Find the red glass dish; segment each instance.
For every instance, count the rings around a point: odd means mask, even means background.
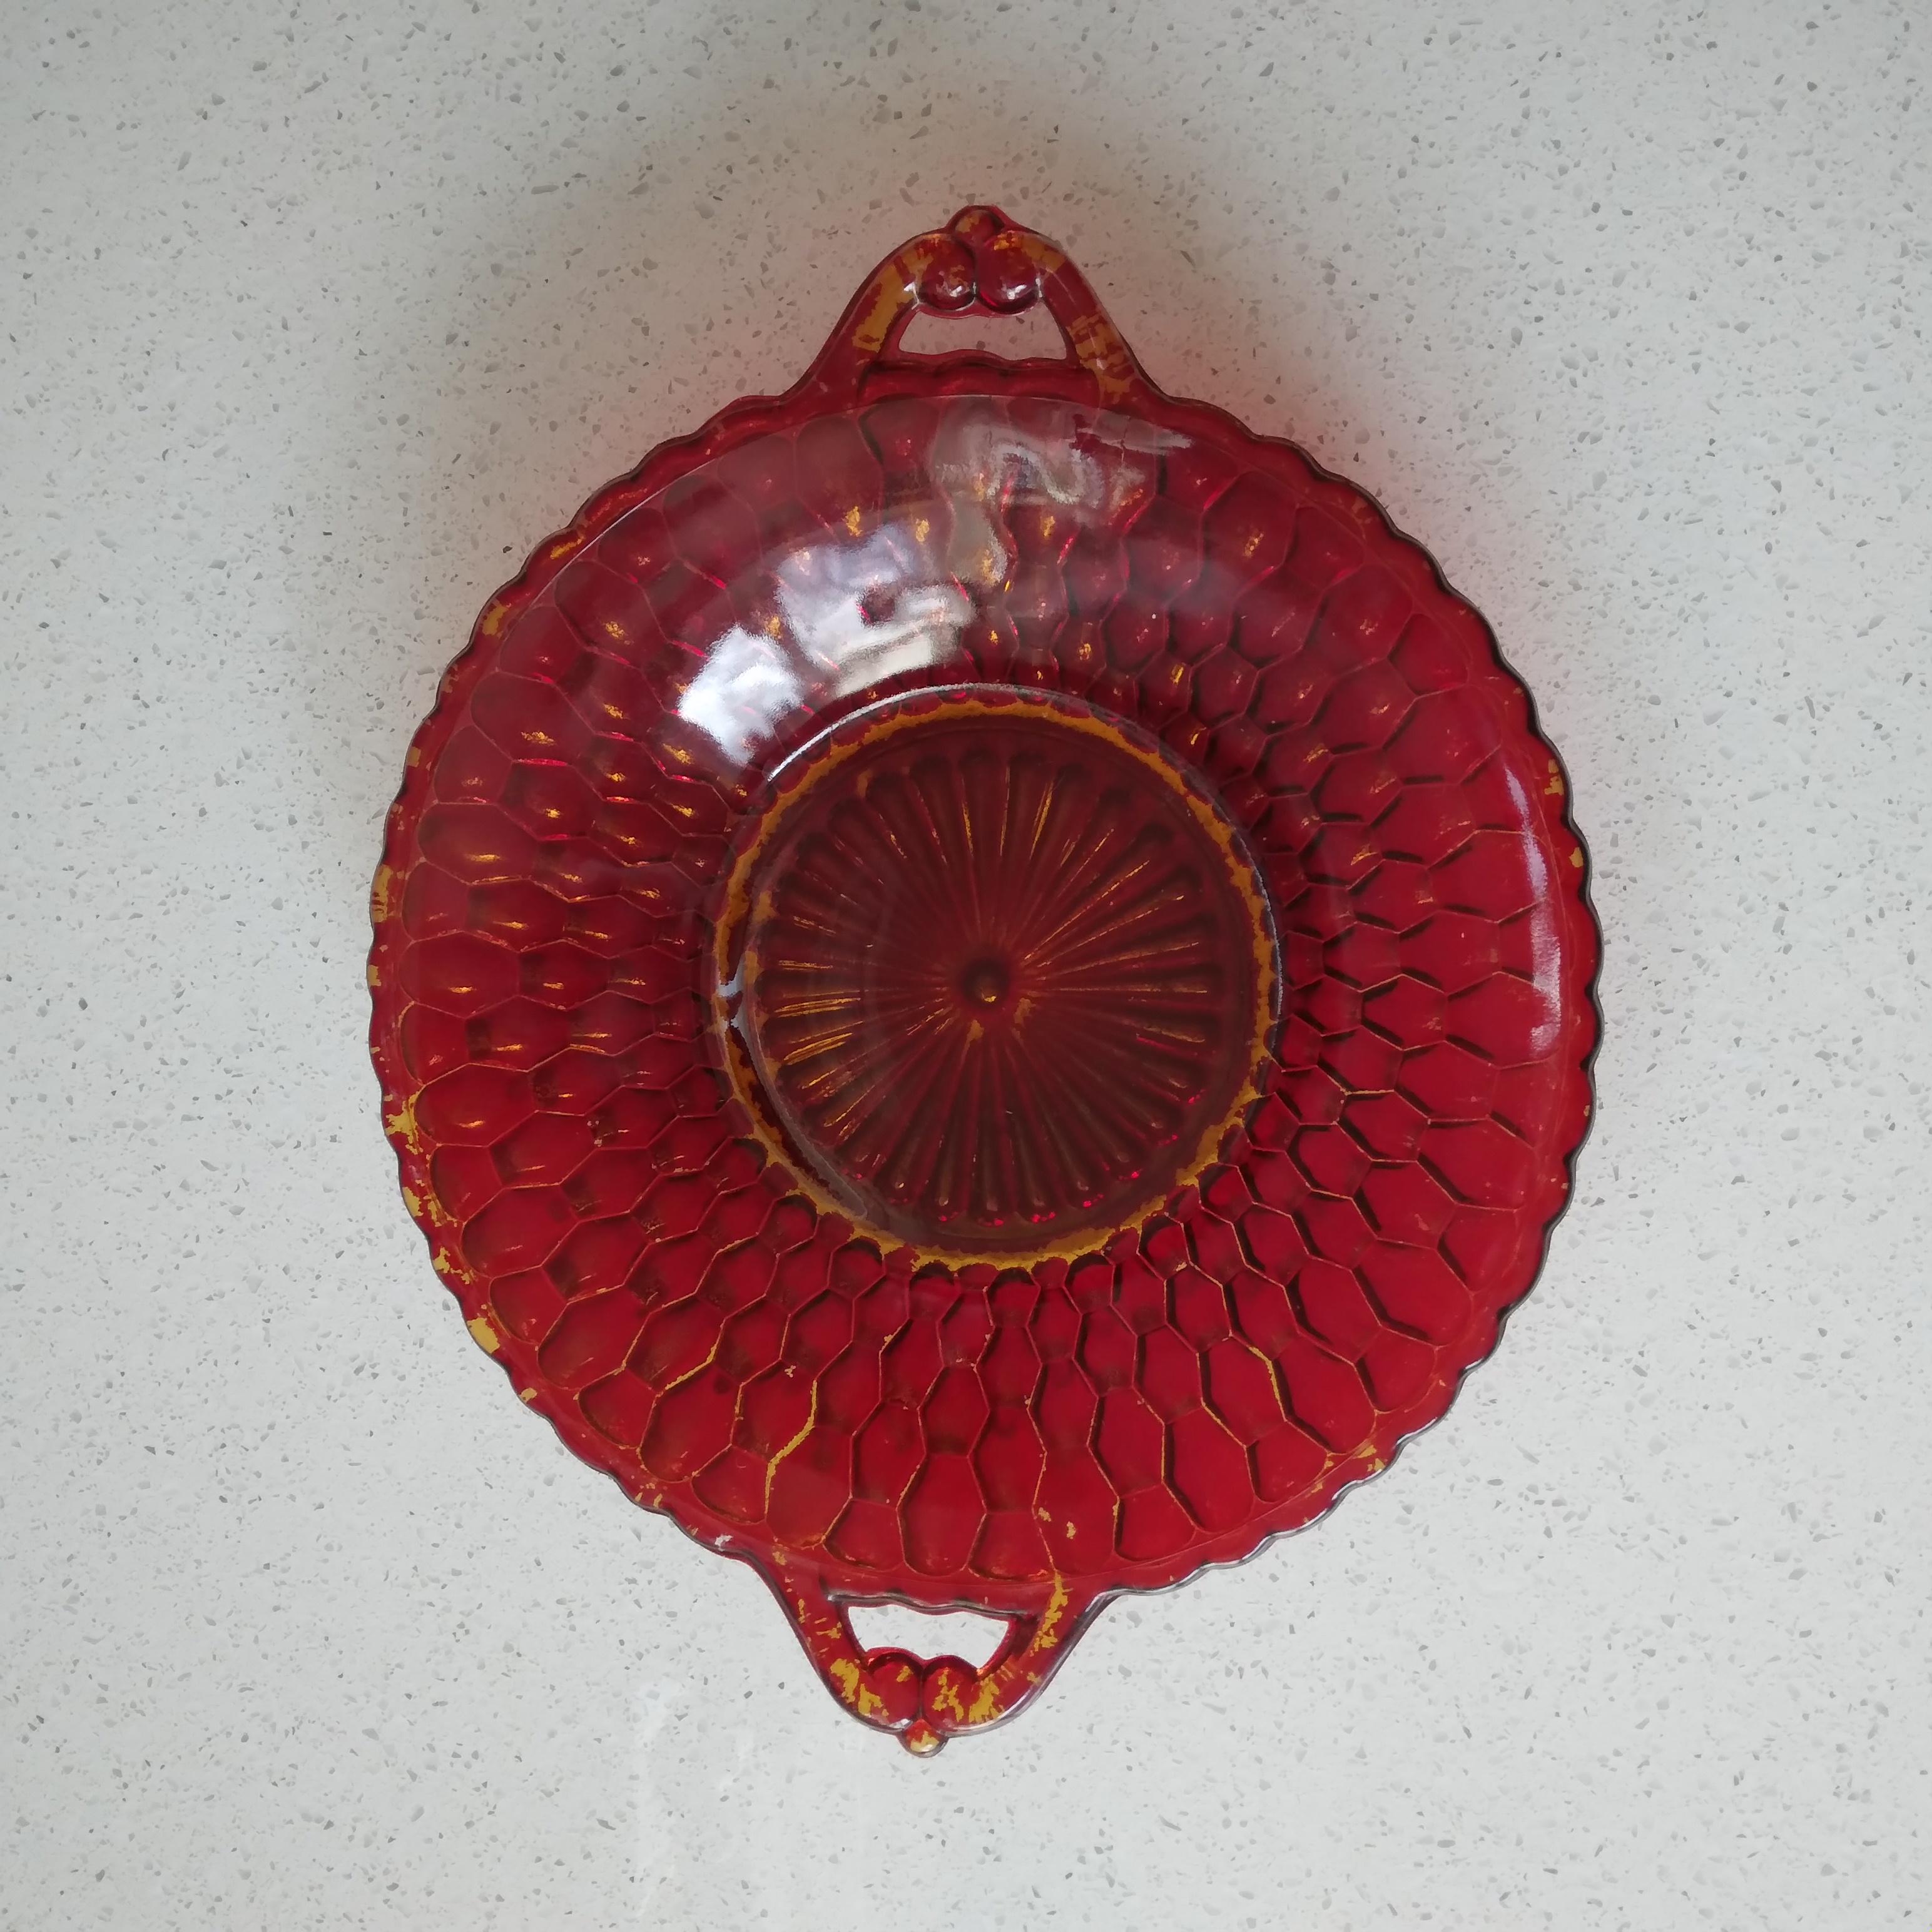
[[[840,1701],[922,1752],[1016,1709],[1111,1594],[1166,1586],[1311,1521],[1443,1412],[1536,1273],[1588,1116],[1598,942],[1560,766],[1482,620],[1362,492],[1220,412],[1156,390],[1060,250],[989,208],[970,208],[883,263],[794,389],[736,404],[598,494],[488,605],[412,747],[374,890],[373,1049],[407,1202],[476,1336],[572,1450],[699,1539],[759,1569]],[[880,1600],[994,1613],[1010,1631],[986,1666],[861,1647],[847,1609]],[[1063,331],[1067,360],[909,356],[897,344],[914,312],[1011,314],[1040,301]]]

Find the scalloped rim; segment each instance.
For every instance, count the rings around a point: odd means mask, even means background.
[[[1602,932],[1591,897],[1588,848],[1571,815],[1569,770],[1542,729],[1534,698],[1480,612],[1455,590],[1431,550],[1398,527],[1371,494],[1322,466],[1292,439],[1257,434],[1221,406],[1170,396],[1151,382],[1126,404],[1095,401],[1078,366],[1056,358],[1004,362],[975,351],[882,363],[890,387],[813,411],[810,372],[782,394],[745,397],[723,406],[696,430],[658,443],[636,466],[588,496],[568,523],[534,547],[520,570],[490,597],[439,683],[435,702],[412,736],[403,782],[386,815],[383,854],[371,889],[370,1048],[406,1204],[426,1238],[434,1264],[484,1348],[494,1355],[502,1344],[483,1304],[487,1294],[466,1268],[440,1218],[406,1096],[417,1084],[400,1065],[384,988],[404,934],[392,890],[407,839],[428,801],[428,748],[442,737],[441,721],[485,669],[482,650],[537,598],[572,557],[625,515],[695,469],[772,428],[780,415],[790,427],[816,413],[850,415],[890,394],[1043,398],[1154,421],[1298,464],[1334,508],[1371,512],[1381,534],[1425,563],[1436,590],[1475,619],[1487,643],[1493,676],[1507,682],[1522,702],[1523,735],[1548,756],[1562,795],[1539,794],[1538,807],[1552,834],[1568,836],[1575,860],[1556,892],[1577,962],[1564,992],[1568,1046],[1564,1103],[1575,1134],[1561,1156],[1562,1196],[1543,1223],[1522,1288],[1496,1310],[1494,1336],[1458,1373],[1454,1388],[1436,1415],[1396,1433],[1381,1450],[1364,1445],[1281,1511],[1295,1520],[1257,1530],[1253,1519],[1132,1581],[1083,1590],[1077,1579],[1059,1579],[1076,1622],[1058,1658],[1114,1598],[1172,1590],[1203,1573],[1254,1562],[1278,1540],[1322,1521],[1346,1494],[1394,1465],[1409,1443],[1438,1426],[1454,1408],[1468,1376],[1493,1357],[1513,1317],[1543,1277],[1553,1231],[1574,1202],[1575,1167],[1594,1121],[1593,1063],[1600,1044]],[[730,1527],[687,1522],[650,1481],[635,1486],[611,1465],[612,1445],[542,1386],[517,1390],[523,1404],[542,1415],[573,1455],[608,1475],[632,1501],[670,1520],[700,1545],[750,1564],[784,1606],[785,1597],[769,1539],[751,1540]],[[964,1610],[1000,1618],[1036,1612],[1056,1585],[1052,1580],[970,1596],[844,1586],[845,1567],[803,1550],[787,1558],[792,1569],[814,1571],[828,1599],[839,1604],[906,1603],[925,1610]],[[984,387],[952,386],[967,375],[983,377]],[[514,1366],[499,1361],[515,1387]]]

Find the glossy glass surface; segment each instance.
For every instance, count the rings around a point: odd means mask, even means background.
[[[740,1096],[775,1130],[774,1154],[815,1172],[834,1210],[931,1257],[1010,1262],[1076,1253],[1145,1216],[1218,1149],[1256,1094],[1274,1016],[1275,944],[1265,889],[1237,831],[1154,741],[1122,722],[1043,694],[981,684],[886,701],[860,714],[794,760],[734,874],[718,933],[719,1020],[746,1066]]]
[[[882,264],[797,390],[735,406],[596,498],[488,608],[415,744],[376,889],[374,1050],[409,1201],[476,1336],[574,1449],[702,1539],[759,1565],[841,1700],[920,1750],[1016,1708],[1108,1594],[1166,1584],[1310,1520],[1441,1413],[1534,1275],[1586,1118],[1596,941],[1558,766],[1481,622],[1361,494],[1216,412],[1154,391],[1057,249],[975,209]],[[858,1648],[843,1606],[891,1597],[1009,1616],[1010,1637],[985,1669]],[[916,308],[1011,310],[1042,299],[1063,327],[1066,362],[905,358],[894,344]]]

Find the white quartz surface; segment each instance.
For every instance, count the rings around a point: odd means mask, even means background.
[[[1932,1538],[1928,782],[1932,780],[1932,18],[1914,4],[12,4],[0,20],[0,1918],[4,1928],[1090,1928],[1922,1932],[1932,1921]],[[571,1460],[468,1341],[400,1204],[364,1046],[367,887],[408,735],[482,599],[594,486],[736,394],[790,382],[880,254],[982,198],[1069,244],[1158,381],[1293,436],[1379,495],[1492,619],[1569,762],[1606,938],[1598,1120],[1543,1283],[1448,1421],[1327,1522],[1238,1570],[1108,1612],[1033,1711],[922,1764],[837,1712],[761,1588]]]

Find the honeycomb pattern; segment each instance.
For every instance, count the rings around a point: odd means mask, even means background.
[[[596,497],[488,608],[412,747],[374,892],[373,1046],[408,1203],[478,1340],[575,1451],[706,1542],[758,1564],[840,1698],[922,1750],[1023,1700],[1109,1592],[1163,1585],[1312,1520],[1443,1411],[1534,1274],[1587,1117],[1597,941],[1559,769],[1483,624],[1363,494],[1217,412],[1155,392],[1060,251],[988,209],[971,209],[882,263],[797,391],[736,405]],[[1209,1163],[1114,1228],[1096,1226],[1047,1259],[953,1261],[832,1204],[746,1100],[728,1016],[731,860],[772,813],[799,754],[856,712],[960,686],[1024,689],[1159,743],[1238,829],[1268,898],[1279,1004],[1254,1092]],[[1006,1614],[1010,1640],[985,1669],[855,1648],[841,1604],[886,1596]],[[1066,364],[894,356],[913,307],[1011,311],[1041,299],[1073,355]],[[997,1004],[1006,982],[971,965],[959,988]],[[839,919],[863,886],[818,867]]]
[[[1475,625],[1439,596],[1424,602],[1352,527],[1265,470],[1200,441],[1151,454],[1090,412],[970,398],[880,406],[745,442],[585,545],[490,648],[460,706],[438,713],[422,806],[398,868],[393,1030],[436,1242],[533,1380],[594,1430],[612,1467],[705,1522],[832,1557],[861,1588],[908,1574],[952,1595],[1003,1582],[1166,1574],[1231,1534],[1281,1520],[1438,1410],[1527,1279],[1561,1191],[1575,1050],[1573,942],[1552,901],[1572,860],[1535,809],[1556,777]],[[899,687],[969,678],[1049,686],[1153,730],[1204,776],[1246,832],[1273,896],[1286,981],[1275,1066],[1232,1156],[1142,1229],[1032,1270],[950,1269],[820,1210],[735,1118],[706,1006],[707,900],[757,785],[677,710],[718,638],[766,626],[777,556],[921,520],[928,556],[977,522],[996,540],[952,658],[898,679]],[[1108,469],[1098,519],[1060,501],[1013,452],[1069,448]],[[994,452],[994,469],[960,492],[958,452]],[[796,732],[831,714],[836,697],[807,686]]]

